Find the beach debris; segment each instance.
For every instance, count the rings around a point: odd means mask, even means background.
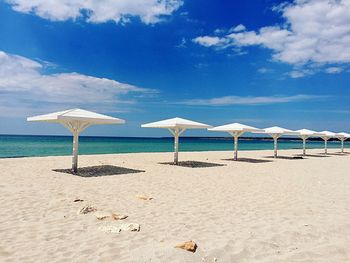
[[[77,198],[76,199],[75,198],[73,202],[83,202],[85,200]]]
[[[145,194],[139,194],[135,196],[137,197],[136,198],[143,200],[151,200],[154,198],[150,196]]]
[[[105,212],[101,211],[97,211],[99,212],[94,213],[95,217],[99,220],[122,220],[127,218],[128,216],[126,215],[114,213]]]
[[[116,223],[114,224],[100,226],[99,229],[100,230],[107,233],[121,233],[119,232],[123,231],[140,232],[140,225],[136,223]]]
[[[78,211],[77,213],[80,214],[86,214],[97,211],[97,209],[96,208],[91,206],[92,205],[87,205],[83,207],[79,210]]]
[[[127,218],[129,216],[121,214],[112,213],[111,217],[112,217],[113,220],[123,220]]]
[[[101,211],[97,211],[99,212],[94,213],[95,217],[99,220],[104,220],[109,219],[111,218],[111,214],[106,212]]]
[[[175,246],[175,248],[180,248],[190,252],[195,252],[197,248],[197,244],[193,241],[192,240],[185,242]]]

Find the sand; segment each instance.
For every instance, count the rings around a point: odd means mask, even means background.
[[[232,152],[180,153],[180,160],[193,160],[226,165],[202,168],[177,167],[158,163],[172,160],[172,153],[156,153],[80,156],[79,161],[80,167],[109,165],[144,171],[146,172],[90,177],[81,177],[52,170],[69,168],[71,161],[70,157],[53,157],[9,159],[0,159],[0,262],[309,262],[350,262],[350,155],[331,155],[327,157],[309,157],[303,160],[273,159],[263,157],[271,155],[272,151],[248,151],[238,153],[243,157],[272,161],[259,163],[225,161],[232,156]],[[92,214],[76,214],[81,207],[89,204],[100,210],[129,215],[123,222],[140,224],[140,232],[104,233],[98,227],[111,222],[101,222]],[[194,254],[174,247],[179,243],[194,240],[199,246]],[[285,156],[291,156],[301,150],[286,150],[279,153]],[[136,195],[146,195],[153,200],[140,200]],[[313,150],[309,153],[318,153],[322,150]],[[78,198],[85,202],[73,202]]]

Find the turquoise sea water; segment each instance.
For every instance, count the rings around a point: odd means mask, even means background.
[[[9,157],[40,156],[48,156],[71,155],[72,149],[72,137],[68,136],[35,136],[13,135],[0,135],[0,158]],[[173,138],[137,138],[115,137],[89,137],[81,136],[79,143],[79,154],[99,154],[122,153],[153,152],[169,152],[173,151]],[[208,151],[229,150],[233,150],[233,142],[231,138],[188,138],[184,137],[180,139],[180,151]],[[269,140],[256,139],[252,140],[246,140],[242,139],[239,143],[239,150],[254,150],[273,149],[273,142]],[[295,140],[287,140],[279,139],[279,149],[301,149],[302,145],[301,141]],[[311,141],[307,143],[307,148],[324,148],[324,141]],[[328,148],[340,148],[340,141],[328,142]],[[350,143],[346,142],[344,147],[350,147]]]

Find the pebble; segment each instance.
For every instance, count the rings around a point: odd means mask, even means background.
[[[99,230],[100,230],[107,233],[119,233],[122,231],[126,231],[139,232],[140,230],[140,225],[136,223],[115,223],[117,224],[113,224],[101,226],[100,225]]]
[[[97,209],[96,208],[89,205],[83,207],[76,213],[81,214],[86,214],[97,211]]]
[[[180,248],[194,253],[195,252],[197,248],[197,244],[194,241],[190,240],[192,241],[188,241],[180,244],[176,246],[176,248]]]

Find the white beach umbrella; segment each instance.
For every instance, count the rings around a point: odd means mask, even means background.
[[[209,125],[189,120],[176,117],[177,118],[168,119],[151,123],[141,125],[141,127],[146,128],[163,128],[167,129],[173,134],[174,138],[174,163],[178,165],[178,150],[179,136],[187,129],[206,129],[212,127]]]
[[[255,133],[259,133],[268,134],[273,138],[274,142],[274,158],[277,158],[278,142],[278,138],[279,138],[284,135],[298,135],[298,133],[288,129],[282,128],[277,126],[273,126],[273,127],[266,128],[262,130],[264,132],[253,132]]]
[[[238,123],[231,123],[233,124],[229,124],[216,127],[208,129],[210,131],[216,131],[227,132],[233,136],[234,138],[234,160],[237,160],[238,158],[238,139],[243,133],[248,132],[262,132],[262,130],[257,128],[245,125]]]
[[[72,171],[76,173],[78,165],[78,148],[79,134],[87,128],[92,125],[105,124],[122,124],[126,122],[124,120],[100,114],[76,108],[64,111],[56,112],[27,118],[27,122],[28,121],[49,122],[61,124],[73,133],[73,150],[72,167]]]
[[[303,155],[306,155],[306,140],[311,137],[315,137],[320,135],[315,131],[306,129],[301,129],[294,132],[297,132],[299,136],[303,141]]]
[[[328,131],[323,131],[318,133],[319,135],[318,137],[322,138],[324,140],[325,144],[325,154],[327,154],[327,143],[329,139],[334,138],[336,134],[332,132]]]
[[[336,139],[337,137],[341,142],[341,153],[344,153],[344,141],[348,139],[349,137],[350,139],[350,134],[342,132],[340,133],[336,133],[335,137],[336,135]]]

